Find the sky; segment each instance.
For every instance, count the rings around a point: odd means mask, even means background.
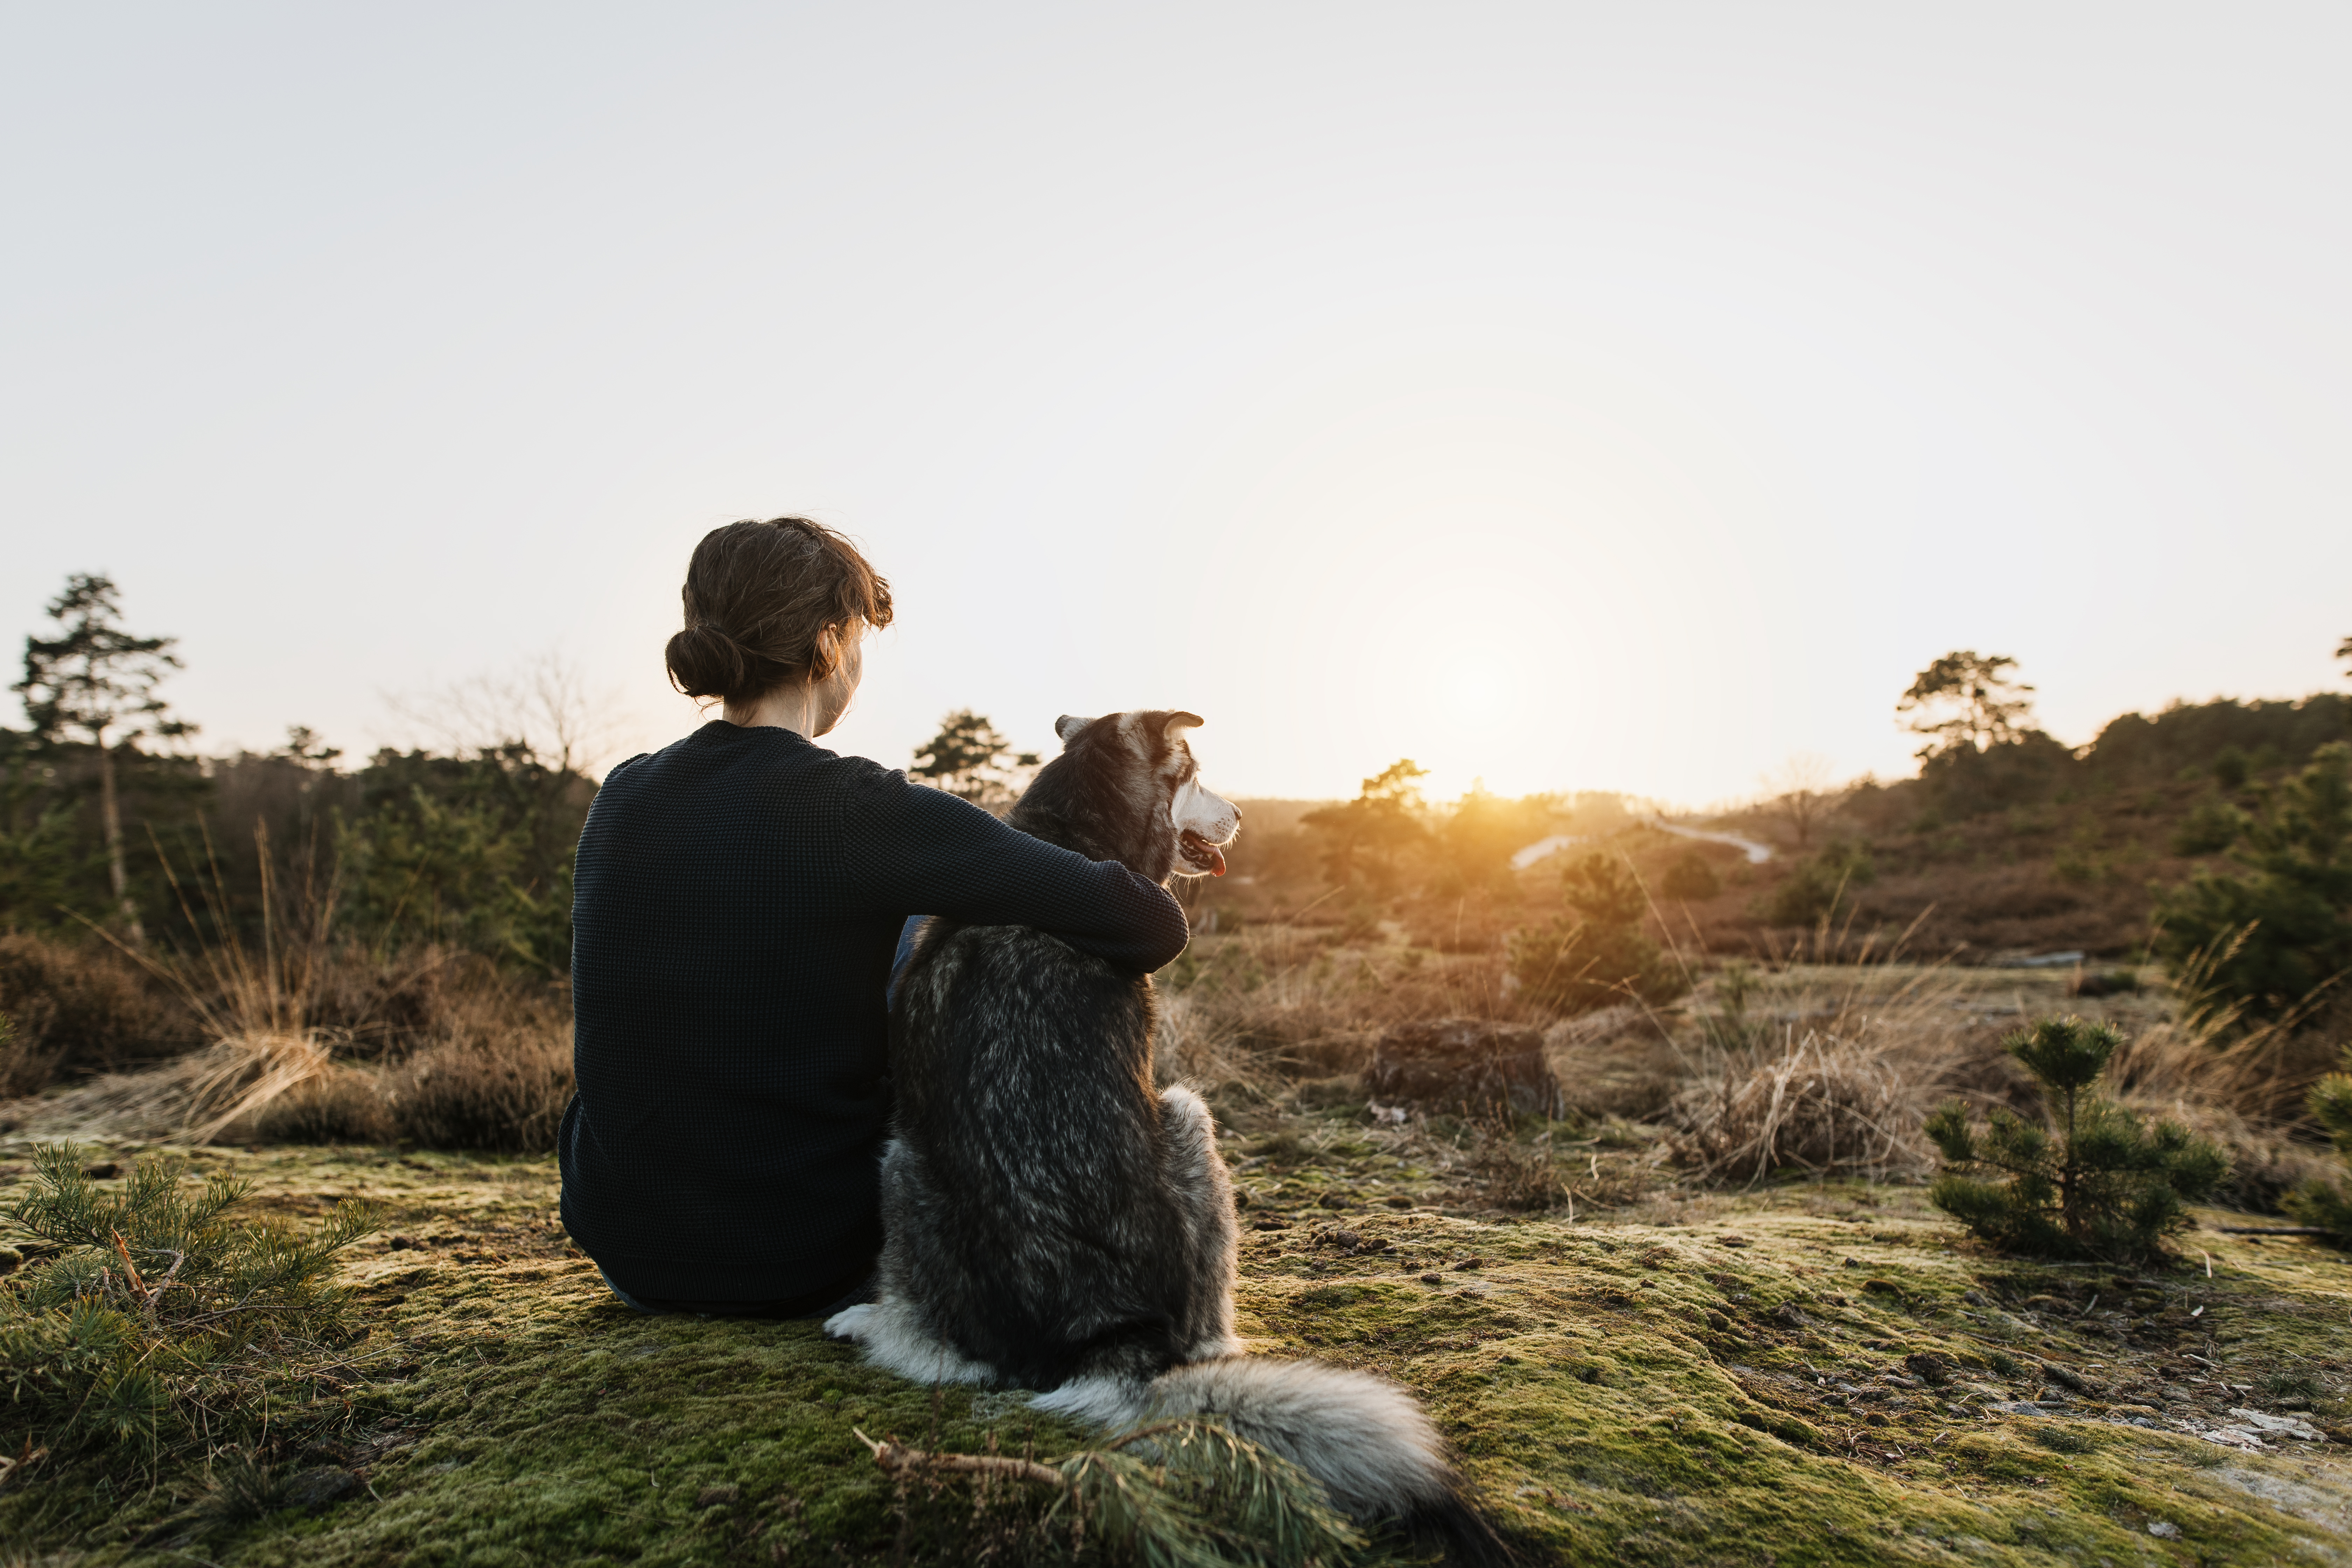
[[[68,572],[111,573],[135,630],[176,635],[187,668],[166,689],[212,752],[271,748],[298,722],[353,752],[418,742],[436,693],[559,660],[593,698],[608,759],[667,743],[699,721],[660,667],[694,541],[735,518],[809,514],[858,539],[898,597],[835,746],[901,766],[949,709],[978,709],[1021,745],[1050,750],[1055,716],[1151,705],[1195,710],[1205,776],[1230,795],[1333,796],[1403,755],[1431,768],[1433,791],[1618,789],[1692,805],[1745,796],[1798,753],[1846,775],[1910,771],[1893,703],[1918,668],[1954,647],[2015,655],[2053,734],[2079,744],[2110,715],[2171,700],[2344,689],[2333,650],[2352,628],[2352,11],[2332,5],[1429,4],[278,5],[18,5],[0,13],[0,637],[33,634]]]

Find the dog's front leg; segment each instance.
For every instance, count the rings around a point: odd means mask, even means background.
[[[878,1310],[877,1303],[866,1303],[847,1308],[827,1319],[821,1327],[828,1338],[861,1342],[869,1337],[873,1331],[873,1320]]]
[[[1242,1346],[1234,1332],[1234,1287],[1237,1263],[1237,1223],[1230,1177],[1216,1147],[1213,1118],[1199,1094],[1179,1084],[1162,1091],[1163,1176],[1181,1220],[1186,1275],[1186,1321],[1179,1328],[1185,1360],[1198,1361],[1241,1353]]]

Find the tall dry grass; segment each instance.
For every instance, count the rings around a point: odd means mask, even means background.
[[[1273,926],[1205,939],[1164,982],[1161,1072],[1205,1089],[1222,1112],[1363,1105],[1359,1076],[1382,1030],[1411,1020],[1461,1016],[1547,1025],[1547,1050],[1572,1115],[1589,1127],[1619,1118],[1656,1127],[1660,1153],[1697,1184],[1743,1185],[1790,1174],[1914,1181],[1932,1173],[1936,1159],[1919,1129],[1932,1108],[1948,1100],[2034,1114],[2038,1091],[2001,1046],[2042,1004],[1975,969],[1908,960],[1902,944],[1824,922],[1765,964],[1691,964],[1694,994],[1665,1009],[1632,1004],[1571,1018],[1544,1020],[1509,984],[1496,955],[1415,952],[1390,931],[1349,943],[1329,931]],[[2261,1208],[2326,1164],[2325,1147],[2295,1136],[2303,1089],[2326,1062],[2305,1034],[2183,1021],[2160,994],[2123,1003],[2127,1045],[2112,1068],[2108,1089],[2131,1108],[2180,1121],[2230,1150],[2238,1172],[2229,1201]],[[1540,1202],[1561,1185],[1525,1129],[1465,1129],[1462,1159],[1517,1202]],[[2084,1005],[2048,996],[2053,1011]]]
[[[385,953],[338,934],[333,879],[288,891],[276,882],[265,832],[257,834],[263,918],[249,940],[227,918],[216,865],[199,881],[164,863],[191,926],[222,933],[193,953],[156,955],[130,949],[93,926],[121,957],[173,993],[197,1028],[201,1047],[150,1071],[109,1074],[37,1103],[21,1118],[44,1136],[165,1138],[179,1142],[402,1142],[504,1152],[548,1151],[571,1086],[569,998],[542,981],[503,973],[480,957],[434,945]]]
[[[1377,930],[1361,942],[1348,942],[1331,929],[1286,925],[1256,927],[1232,935],[1204,938],[1162,977],[1159,1063],[1163,1079],[1188,1081],[1213,1095],[1220,1088],[1253,1092],[1269,1083],[1360,1072],[1381,1031],[1398,1023],[1463,1016],[1527,1023],[1537,1016],[1510,984],[1498,953],[1438,954],[1402,946]]]

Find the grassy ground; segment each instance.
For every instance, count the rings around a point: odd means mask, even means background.
[[[2352,1266],[2300,1240],[2195,1235],[2180,1268],[2155,1273],[2027,1266],[1974,1253],[1907,1188],[1822,1183],[1732,1195],[1642,1188],[1643,1141],[1631,1129],[1555,1151],[1619,1208],[1522,1218],[1479,1208],[1442,1147],[1412,1131],[1367,1131],[1355,1111],[1298,1111],[1234,1151],[1246,1229],[1240,1301],[1254,1349],[1380,1368],[1423,1394],[1499,1512],[1564,1561],[1678,1563],[2262,1563],[2352,1560],[2352,1426],[2340,1426]],[[1080,1437],[1002,1394],[932,1394],[863,1367],[808,1325],[640,1318],[616,1304],[558,1228],[552,1162],[287,1148],[195,1154],[255,1180],[264,1206],[308,1216],[351,1194],[387,1204],[394,1220],[350,1266],[370,1334],[278,1419],[302,1449],[289,1462],[351,1469],[366,1486],[346,1500],[208,1531],[186,1518],[207,1488],[201,1470],[105,1481],[90,1467],[33,1466],[0,1492],[0,1540],[16,1561],[253,1564],[971,1561],[989,1536],[967,1493],[900,1498],[852,1429],[964,1451],[1066,1453]],[[2318,1442],[2250,1429],[2291,1405]],[[21,1151],[0,1146],[0,1185],[24,1182]]]

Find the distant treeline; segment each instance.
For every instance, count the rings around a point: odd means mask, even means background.
[[[2110,721],[2088,746],[2074,750],[2038,730],[2023,730],[1999,745],[1949,747],[1926,756],[1917,780],[1861,786],[1847,802],[1847,811],[1866,819],[1900,811],[1958,818],[2012,806],[2203,777],[2234,789],[2252,778],[2302,765],[2322,746],[2352,738],[2352,696],[2326,691],[2296,700],[2219,700],[2199,704],[2173,703],[2152,717],[2131,711]]]
[[[556,974],[569,968],[572,855],[595,782],[516,741],[459,755],[384,749],[350,771],[299,731],[281,752],[207,759],[119,744],[111,748],[131,898],[150,937],[170,945],[214,941],[226,926],[251,938],[261,931],[265,892],[298,924],[328,918],[343,936],[389,949],[416,942],[447,942]],[[115,924],[95,746],[0,728],[0,930],[48,933]]]

